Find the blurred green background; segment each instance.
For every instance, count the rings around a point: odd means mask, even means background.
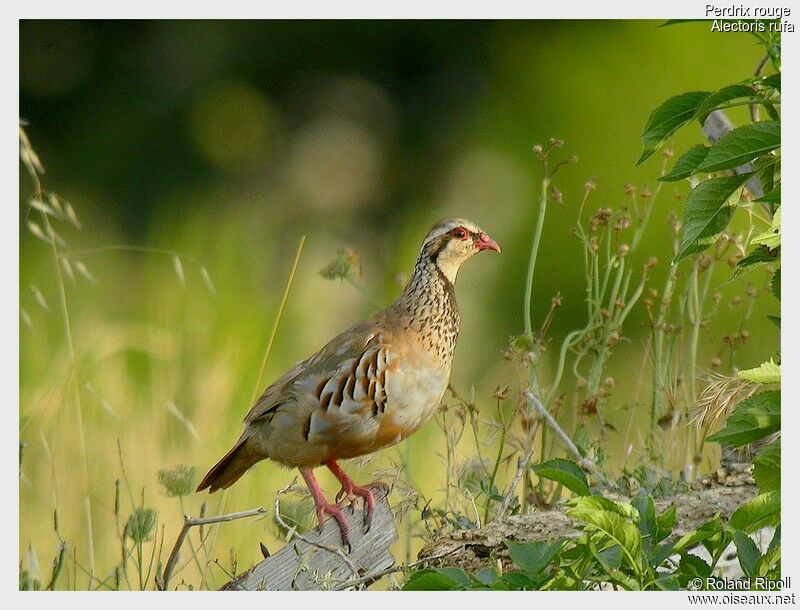
[[[587,179],[598,183],[586,210],[626,205],[625,184],[654,187],[660,164],[657,156],[636,168],[641,130],[653,107],[681,91],[714,89],[752,75],[761,51],[747,34],[712,34],[702,22],[664,28],[648,21],[401,21],[138,21],[22,21],[20,25],[20,117],[46,169],[45,186],[73,204],[82,228],[57,225],[71,259],[83,263],[93,279],[66,280],[78,361],[97,571],[109,570],[118,554],[113,515],[114,480],[121,476],[119,449],[136,498],[145,487],[145,504],[157,508],[170,545],[180,524],[180,508],[157,486],[157,469],[190,463],[204,473],[237,438],[252,395],[264,349],[299,238],[308,238],[268,366],[265,384],[334,336],[397,296],[427,228],[441,216],[460,215],[478,223],[503,246],[503,255],[478,257],[462,271],[457,292],[464,319],[451,382],[491,416],[494,388],[518,384],[515,369],[500,356],[511,336],[522,332],[523,289],[540,172],[531,148],[555,136],[566,141],[562,156],[577,154],[580,162],[560,170],[556,182],[567,206],[549,209],[534,285],[533,322],[538,326],[559,291],[564,299],[551,328],[554,352],[566,332],[583,324],[584,288],[580,248],[569,230]],[[66,391],[71,376],[50,249],[25,228],[32,185],[21,168],[20,205],[20,440],[25,443],[20,492],[20,547],[49,555],[55,545],[52,510],[59,509],[61,533],[85,555],[79,418],[73,395]],[[646,422],[649,394],[634,400],[647,331],[644,307],[638,307],[610,364],[617,387],[609,402],[624,421],[639,411]],[[438,498],[443,489],[442,432],[431,423],[403,446],[386,450],[359,475],[363,479],[407,453],[408,475],[427,496]],[[713,281],[723,301],[704,332],[698,361],[705,369],[722,348],[722,337],[740,328],[745,284],[721,268]],[[665,185],[634,266],[658,256],[651,283],[661,286],[670,256],[669,214],[689,188],[681,183]],[[209,500],[211,512],[271,505],[274,491],[297,474],[262,463],[230,490],[221,507],[218,495]],[[275,531],[262,523],[232,523],[221,528],[214,553],[223,558],[235,547],[242,568],[259,557],[252,533],[276,549]],[[757,365],[776,348],[777,330],[760,314],[747,323],[751,338],[736,362],[724,361],[722,371]],[[317,273],[345,247],[357,251],[361,262],[360,292],[347,283],[327,280]],[[673,145],[678,154],[702,138],[698,124],[679,133]],[[607,451],[611,464],[622,464],[624,443],[612,433]],[[189,496],[185,509],[195,515],[206,496]],[[756,308],[774,314],[766,296],[756,299]],[[225,582],[224,573],[214,571],[208,586]],[[149,248],[147,252],[120,250],[119,246]],[[174,270],[174,254],[180,257],[182,274]],[[625,441],[642,445],[636,432]]]

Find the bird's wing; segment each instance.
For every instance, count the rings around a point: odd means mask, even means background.
[[[383,347],[382,335],[373,322],[368,320],[335,337],[318,352],[291,369],[267,388],[248,413],[244,420],[246,424],[271,416],[278,407],[284,405],[291,408],[292,402],[307,405],[309,400],[319,403],[313,409],[327,411],[330,406],[352,408],[351,402],[355,400],[366,409],[385,407],[385,374],[386,356]]]

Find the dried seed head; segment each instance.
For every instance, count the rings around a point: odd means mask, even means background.
[[[539,144],[535,144],[532,149],[535,154],[540,155],[543,153],[543,147]]]
[[[568,162],[568,163],[573,164],[577,163],[578,161],[578,157],[577,155],[573,155],[569,157]]]
[[[596,237],[595,238],[594,236],[590,238],[589,243],[589,248],[593,253],[597,253],[599,249],[599,246]]]
[[[746,287],[746,293],[748,297],[753,298],[757,295],[757,291],[754,285],[753,284],[748,282],[747,286]]]
[[[721,300],[722,296],[720,292],[717,291],[713,293],[712,297],[713,303],[714,301],[715,306],[719,304]]]
[[[730,302],[731,306],[736,306],[740,305],[742,299],[740,295],[737,295],[732,298]]]
[[[625,194],[630,197],[633,197],[636,193],[637,189],[635,185],[629,184],[625,184],[624,187]]]
[[[658,259],[655,257],[650,257],[646,263],[646,267],[650,269],[655,267],[658,263]]]
[[[652,195],[652,193],[648,187],[646,187],[641,191],[640,196],[645,200],[649,199]]]
[[[596,178],[592,178],[586,182],[584,186],[586,193],[591,192],[595,190],[596,186]]]
[[[629,245],[625,244],[620,244],[618,248],[617,249],[617,256],[621,258],[625,257],[628,253],[629,253],[630,249]]]
[[[721,360],[720,358],[715,356],[711,358],[710,363],[713,368],[719,368],[721,365]]]
[[[745,329],[740,332],[740,335],[739,335],[743,342],[750,338],[750,332]]]
[[[359,255],[353,250],[348,248],[343,250],[339,250],[335,259],[320,271],[319,274],[326,279],[345,279],[351,276],[361,276],[361,265]]]
[[[609,376],[603,381],[604,385],[605,385],[610,388],[614,388],[615,386],[615,381],[613,377]]]
[[[624,213],[617,221],[614,226],[614,230],[621,231],[628,229],[630,227],[631,221],[630,216]]]
[[[550,138],[549,143],[550,146],[554,148],[560,148],[564,145],[564,141],[560,139],[556,138]]]
[[[610,318],[611,314],[605,309],[601,309],[599,313],[604,319],[606,319]]]
[[[619,299],[615,301],[615,308],[619,310],[621,310],[625,307],[625,303],[623,300]]]
[[[504,400],[508,397],[509,391],[509,386],[502,388],[498,385],[494,392],[493,397],[497,400]]]
[[[559,189],[555,188],[557,187],[552,187],[551,191],[552,195],[554,201],[559,204],[563,204],[563,196]]]

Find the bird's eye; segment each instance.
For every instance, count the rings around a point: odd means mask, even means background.
[[[462,240],[467,238],[467,232],[464,228],[460,227],[457,227],[451,231],[451,235],[454,237],[458,239],[462,239]]]

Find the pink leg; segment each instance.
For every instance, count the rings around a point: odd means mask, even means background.
[[[374,495],[372,491],[366,487],[358,486],[341,468],[334,459],[330,459],[324,463],[339,481],[343,485],[336,497],[337,502],[344,497],[350,497],[357,495],[364,498],[365,506],[365,532],[369,531],[372,517],[376,503]]]
[[[351,551],[349,539],[349,526],[345,517],[340,508],[335,504],[330,504],[326,502],[323,492],[315,478],[311,468],[299,468],[300,471],[313,497],[319,522],[321,528],[328,515],[332,516],[338,523],[340,528],[344,545]]]

